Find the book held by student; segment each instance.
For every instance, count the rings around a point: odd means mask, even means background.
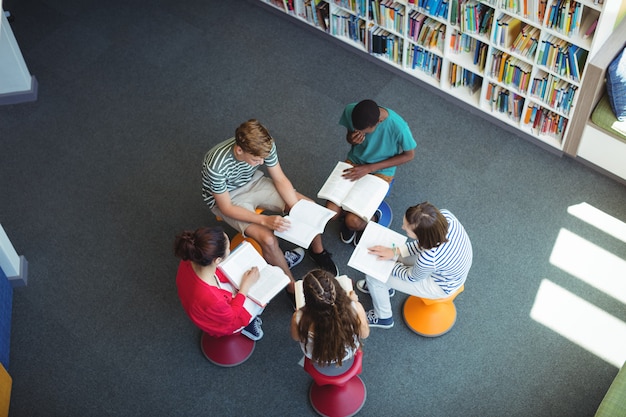
[[[275,231],[274,234],[279,237],[304,248],[308,248],[315,235],[322,234],[327,223],[335,214],[335,212],[311,201],[305,200],[299,200],[291,209],[289,215],[284,217],[290,221],[290,227],[285,231]]]
[[[377,256],[369,253],[368,248],[379,245],[389,247],[400,247],[406,243],[407,237],[399,233],[385,227],[371,220],[366,227],[357,246],[353,252],[348,262],[349,266],[383,282],[387,281],[395,264],[395,260],[379,260]]]
[[[255,266],[259,269],[260,277],[258,281],[251,287],[247,295],[248,298],[263,307],[291,281],[280,268],[275,266],[269,265],[265,260],[249,242],[244,241],[234,249],[224,261],[218,265],[218,269],[223,273],[235,288],[239,289],[243,275],[250,269]]]
[[[298,310],[305,305],[305,300],[303,288],[303,280],[299,280],[295,282],[295,295],[296,309]],[[351,279],[346,275],[342,275],[335,277],[338,282],[343,290],[348,294],[353,290],[353,284]]]
[[[389,189],[389,184],[381,178],[371,174],[368,174],[356,181],[352,181],[343,177],[343,172],[353,167],[349,163],[339,161],[318,193],[317,197],[328,200],[340,206],[345,210],[358,215],[366,221],[370,220],[385,197]]]

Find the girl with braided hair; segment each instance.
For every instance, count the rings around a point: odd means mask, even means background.
[[[312,360],[314,365],[319,372],[330,376],[343,374],[352,364],[353,358],[360,346],[360,340],[369,337],[369,328],[365,312],[354,290],[347,294],[332,274],[324,270],[316,269],[306,274],[303,280],[303,288],[305,300],[305,305],[293,314],[291,324],[291,332],[292,338],[300,343],[305,356]]]

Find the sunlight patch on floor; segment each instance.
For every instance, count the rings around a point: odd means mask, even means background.
[[[626,324],[610,314],[545,278],[541,283],[533,306],[530,315],[533,319],[594,354],[619,368],[626,360]]]
[[[550,263],[577,278],[612,297],[626,304],[626,261],[585,239],[565,229],[561,229],[557,237],[550,259]]]

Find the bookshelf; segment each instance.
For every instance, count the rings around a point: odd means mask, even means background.
[[[576,118],[576,105],[587,63],[612,32],[625,0],[286,0],[257,0],[385,63],[449,95],[560,152],[569,152],[566,143],[571,137],[581,135],[580,129],[570,129],[570,121]]]

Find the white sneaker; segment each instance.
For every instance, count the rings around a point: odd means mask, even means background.
[[[369,290],[365,279],[364,279],[357,281],[356,285],[358,290],[364,293],[369,294]],[[395,294],[395,290],[394,288],[390,288],[388,289],[389,295],[389,297],[393,297]]]
[[[305,254],[305,250],[299,247],[293,248],[295,249],[285,251],[284,256],[288,266],[290,270],[291,269],[303,261]]]

